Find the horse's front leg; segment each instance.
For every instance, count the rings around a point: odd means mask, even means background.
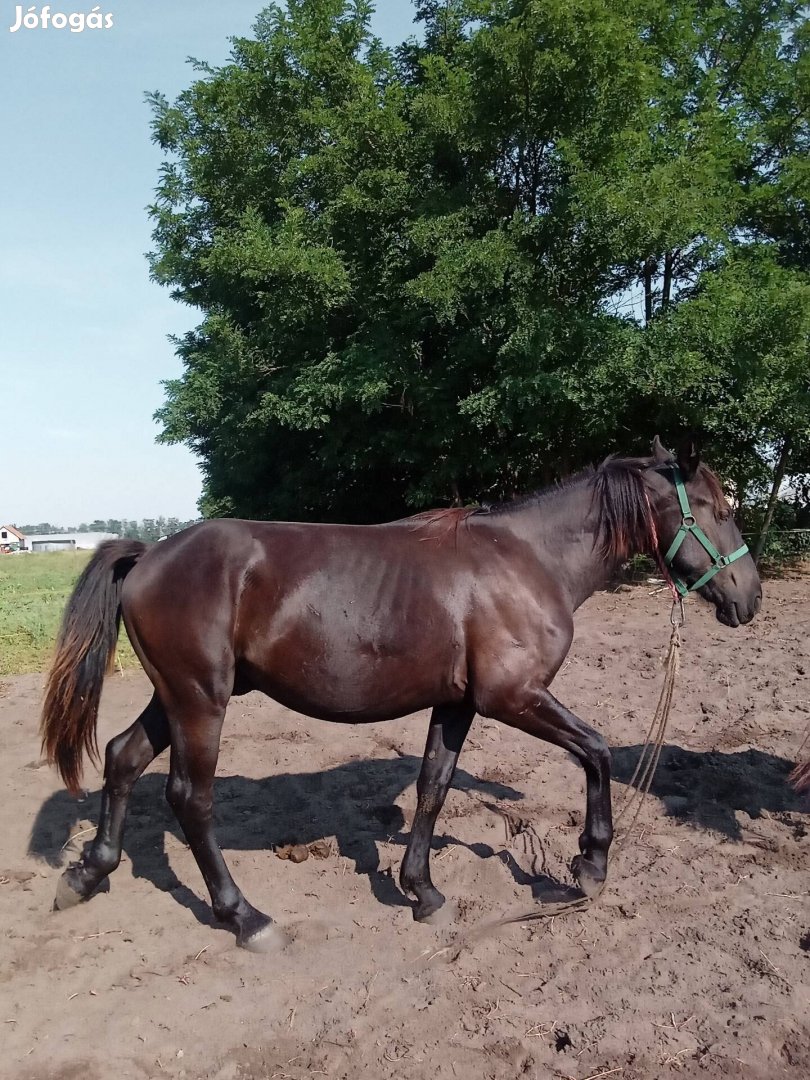
[[[583,892],[588,896],[598,891],[606,879],[609,850],[613,835],[610,782],[611,756],[607,742],[599,733],[581,720],[557,700],[545,687],[508,696],[486,713],[499,721],[560,747],[574,755],[586,771],[586,823],[579,840],[581,854],[572,861],[571,870]]]
[[[429,854],[436,821],[443,805],[454,774],[458,758],[474,715],[474,707],[464,704],[437,707],[433,710],[423,762],[417,784],[417,807],[400,875],[401,887],[405,893],[416,897],[417,902],[413,910],[416,921],[424,921],[436,912],[445,903],[445,897],[433,886],[429,866]]]

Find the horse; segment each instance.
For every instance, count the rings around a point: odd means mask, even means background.
[[[171,748],[166,794],[209,890],[214,915],[247,950],[263,951],[279,946],[286,936],[270,917],[250,904],[230,875],[212,825],[214,778],[226,705],[231,697],[258,690],[298,713],[341,724],[378,722],[432,708],[417,790],[417,805],[399,877],[417,921],[433,919],[446,900],[431,879],[429,856],[434,829],[474,715],[480,714],[569,751],[585,770],[586,815],[571,873],[586,896],[603,887],[613,832],[607,740],[554,697],[549,688],[573,641],[573,614],[634,553],[666,557],[680,591],[697,590],[729,628],[750,622],[761,606],[761,583],[717,479],[688,442],[674,456],[656,439],[651,457],[613,457],[551,489],[496,506],[442,509],[383,524],[361,526],[224,519],[202,522],[156,545],[118,539],[101,545],[80,577],[67,604],[42,707],[42,749],[71,792],[78,793],[84,752],[98,760],[96,723],[104,676],[113,660],[121,619],[155,692],[139,718],[106,746],[100,819],[95,837],[60,877],[55,905],[60,910],[87,899],[119,864],[128,798],[137,779],[156,756]]]

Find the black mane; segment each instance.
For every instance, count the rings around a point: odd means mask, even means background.
[[[518,498],[471,511],[476,515],[500,515],[543,504],[575,487],[586,485],[591,486],[604,538],[605,556],[621,561],[638,552],[652,552],[654,545],[654,527],[650,505],[643,482],[643,472],[651,466],[651,459],[610,456],[597,468],[589,467],[555,484]]]

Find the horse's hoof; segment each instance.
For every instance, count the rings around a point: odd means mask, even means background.
[[[245,950],[256,953],[268,953],[281,951],[292,941],[291,936],[274,923],[270,921],[267,925],[252,933],[247,936],[237,938],[237,945]]]
[[[63,911],[71,908],[84,901],[87,898],[73,888],[67,879],[66,873],[59,877],[53,911]]]
[[[427,922],[432,920],[445,905],[445,897],[437,889],[433,888],[430,891],[421,897],[413,909],[413,916],[415,921],[420,922]]]
[[[589,898],[598,896],[604,888],[606,875],[602,872],[590,861],[579,855],[574,858],[571,865],[571,871],[582,893]]]

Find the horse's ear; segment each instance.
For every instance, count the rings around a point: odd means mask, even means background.
[[[652,445],[652,450],[654,458],[657,463],[664,464],[669,463],[673,461],[673,456],[671,452],[664,447],[658,435],[656,435]]]
[[[687,480],[694,476],[700,462],[700,456],[699,451],[694,440],[690,438],[683,441],[679,448],[677,456],[677,462],[683,476]]]

